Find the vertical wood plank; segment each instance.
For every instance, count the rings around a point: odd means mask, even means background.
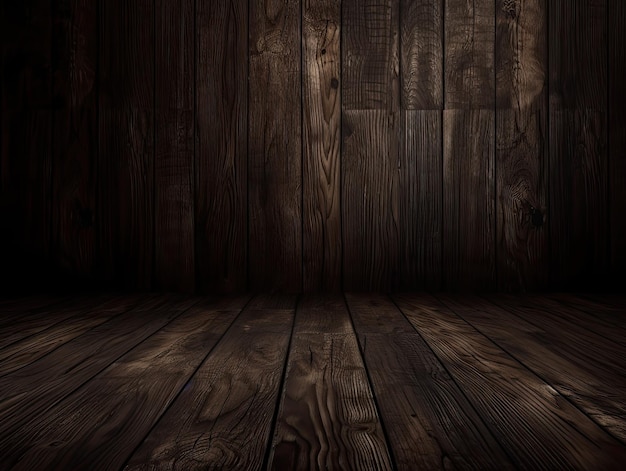
[[[247,217],[247,156],[248,122],[247,118],[248,48],[248,0],[234,0],[230,2],[198,1],[196,19],[196,102],[195,223],[196,288],[201,291],[232,292],[245,290],[247,277],[248,222]]]
[[[342,212],[344,246],[344,288],[349,291],[389,290],[397,283],[398,271],[398,186],[398,116],[382,110],[365,110],[361,111],[343,111],[343,147],[344,159],[342,181],[343,207]]]
[[[493,288],[495,283],[495,185],[494,180],[495,158],[495,110],[494,38],[495,34],[495,2],[491,0],[479,0],[472,2],[461,0],[447,0],[445,19],[445,77],[443,127],[444,138],[443,189],[444,194],[443,249],[444,284],[447,289],[457,290]]]
[[[155,47],[155,90],[155,187],[155,243],[155,288],[163,290],[194,291],[194,207],[193,203],[194,115],[194,69],[195,13],[193,0],[174,2],[156,0]]]
[[[340,82],[341,72],[340,68],[341,0],[327,0],[314,2],[304,1],[302,25],[303,65],[303,189],[303,287],[305,291],[329,290],[336,291],[341,289],[341,261],[342,245],[341,236],[340,173],[341,91]]]
[[[497,249],[497,272],[499,288],[507,291],[516,290],[532,290],[546,285],[548,268],[548,237],[546,224],[548,163],[547,148],[547,9],[544,0],[496,0],[496,13],[496,141]]]
[[[608,240],[608,214],[606,204],[608,186],[606,133],[607,75],[606,0],[588,0],[574,3],[563,0],[550,0],[549,5],[550,119],[550,207],[551,281],[554,288],[583,286],[589,290],[590,283],[597,282],[607,266]]]
[[[400,0],[400,19],[401,97],[402,110],[437,110],[442,108],[443,102],[443,20],[444,0]]]
[[[398,20],[399,2],[392,0],[342,0],[342,7],[342,73],[343,77],[342,90],[342,110],[375,109],[393,110],[397,108],[399,99],[399,24]]]
[[[399,234],[399,272],[400,278],[399,289],[404,290],[427,289],[436,290],[441,288],[442,262],[442,224],[443,212],[441,187],[442,183],[442,155],[441,110],[409,110],[402,112],[403,139],[400,154],[399,193],[399,216],[398,220]]]
[[[3,65],[2,174],[3,216],[0,223],[0,239],[4,269],[7,273],[6,282],[11,286],[24,282],[31,287],[40,282],[47,283],[49,275],[51,209],[50,204],[51,178],[51,84],[51,45],[52,35],[51,2],[44,0],[26,0],[22,2],[3,2]]]
[[[342,73],[343,77],[342,100],[342,207],[344,286],[345,290],[388,290],[398,283],[398,186],[400,116],[399,111],[399,2],[388,0],[343,0],[342,5]]]
[[[68,276],[88,279],[94,276],[96,254],[94,216],[96,205],[96,158],[98,140],[97,109],[98,92],[96,77],[98,55],[97,2],[90,0],[53,0],[54,39],[53,44],[53,92],[54,106],[52,159],[53,163],[52,246],[55,265],[60,272]]]
[[[302,261],[301,106],[301,12],[299,0],[291,2],[252,0],[250,4],[250,52],[249,117],[249,178],[248,182],[249,200],[249,266],[250,287],[254,290],[300,291],[302,287]]]
[[[146,289],[151,287],[153,270],[154,188],[154,0],[140,0],[129,2],[122,0],[109,0],[100,3],[100,59],[99,63],[100,103],[98,167],[98,223],[97,242],[102,277],[128,287]]]
[[[626,132],[626,89],[623,85],[626,81],[626,18],[626,6],[623,1],[612,0],[608,3],[609,65],[609,125],[608,130],[609,134],[610,216],[611,240],[611,248],[610,257],[612,278],[616,281],[614,287],[622,286],[626,278],[624,267],[626,267],[626,211]]]
[[[401,121],[400,125],[401,139],[400,149],[398,205],[399,215],[398,224],[399,246],[398,255],[400,290],[427,289],[441,288],[442,186],[442,144],[441,125],[443,101],[443,24],[444,0],[400,0],[400,35]]]

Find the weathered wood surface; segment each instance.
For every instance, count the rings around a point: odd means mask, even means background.
[[[298,469],[392,469],[389,454],[375,404],[346,306],[341,295],[316,302],[318,297],[310,297],[298,305],[282,398],[268,467],[275,470]]]

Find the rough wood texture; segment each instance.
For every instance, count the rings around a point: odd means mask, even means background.
[[[343,122],[343,159],[342,184],[343,206],[342,211],[343,239],[344,289],[349,290],[389,290],[398,283],[398,175],[399,158],[398,137],[398,115],[376,110],[344,111]]]
[[[582,363],[559,348],[557,344],[550,341],[547,332],[517,316],[513,316],[507,311],[486,301],[474,301],[470,303],[463,299],[444,296],[442,301],[461,317],[507,352],[550,384],[561,394],[582,410],[597,423],[624,443],[626,436],[626,406],[620,398],[626,394],[626,384],[608,371]]]
[[[342,109],[347,110],[360,110],[367,109],[396,110],[399,104],[399,62],[399,2],[392,0],[342,0],[342,86]]]
[[[607,163],[607,61],[606,0],[598,0],[573,3],[563,0],[550,0],[549,6],[550,120],[550,204],[551,274],[553,287],[588,285],[598,281],[598,277],[606,271],[608,248],[608,216],[606,201],[608,188]]]
[[[471,109],[494,108],[494,60],[495,4],[494,0],[446,0],[445,7],[445,79],[444,102],[446,109]]]
[[[392,470],[388,450],[357,343],[346,306],[339,294],[336,298],[317,304],[314,298],[309,298],[309,302],[300,303],[297,311],[282,399],[268,468],[277,470],[296,469],[371,469]],[[332,327],[325,321],[332,317],[333,323]]]
[[[459,469],[475,467],[479,469],[514,469],[497,442],[438,359],[388,298],[375,295],[348,295],[347,299],[366,364],[372,380],[373,389],[379,404],[381,417],[388,433],[397,468],[402,470],[425,469]]]
[[[250,288],[254,290],[279,290],[295,292],[302,289],[302,200],[301,171],[301,87],[300,0],[285,2],[267,2],[260,0],[252,0],[250,4],[250,75],[257,78],[249,83],[249,168],[248,177],[249,205],[249,270]]]
[[[611,274],[617,282],[616,288],[626,280],[626,274],[624,268],[626,264],[626,221],[625,215],[626,211],[626,132],[626,89],[623,85],[626,81],[626,27],[626,3],[616,0],[610,0],[607,6],[608,26],[608,44],[609,48],[608,63],[609,70],[608,91],[608,107],[609,111],[608,124],[608,146],[610,185],[609,203],[610,213],[611,248],[610,252]]]
[[[139,60],[140,57],[154,57],[154,2],[150,0],[127,1],[123,0],[100,2],[99,25],[101,50],[99,64],[100,102],[98,169],[99,182],[98,187],[97,243],[100,268],[103,277],[129,287],[146,289],[151,286],[153,271],[154,241],[154,60]]]
[[[341,255],[342,251],[341,226],[340,148],[341,144],[341,53],[340,49],[341,27],[341,2],[337,0],[326,0],[319,2],[304,1],[302,23],[303,65],[303,120],[302,124],[303,140],[303,215],[303,291],[336,290],[341,290]]]
[[[521,1],[497,0],[496,5],[496,124],[497,264],[498,286],[504,290],[533,290],[547,285],[549,242],[546,220],[548,199],[547,120],[547,57],[546,30],[547,10],[544,0]]]
[[[248,59],[248,2],[244,0],[227,2],[196,1],[196,108],[197,129],[195,133],[196,145],[195,176],[195,245],[196,285],[199,291],[233,292],[245,290],[247,281],[248,226],[247,175],[248,169],[247,150],[248,103],[247,99]]]
[[[488,286],[493,286],[495,278],[495,236],[494,165],[494,112],[489,110],[448,110],[444,112],[443,213],[443,256],[444,288],[452,290],[479,289]]]
[[[271,316],[248,308],[228,331],[167,412],[147,437],[128,463],[128,469],[170,469],[175,466],[187,469],[261,469],[272,426],[272,419],[276,405],[294,314],[294,310],[271,310]]]
[[[154,284],[157,289],[168,291],[193,291],[195,278],[194,267],[194,216],[193,191],[194,131],[195,127],[194,106],[194,72],[195,12],[193,0],[176,1],[155,0],[155,11],[155,142],[154,184],[155,200],[154,214],[155,220],[154,242],[155,246]]]
[[[400,14],[401,86],[401,106],[403,110],[432,110],[441,109],[443,105],[443,55],[444,21],[443,17],[444,5],[444,0],[400,0]]]
[[[418,300],[401,296],[396,298],[401,309],[430,346],[465,393],[476,409],[488,422],[509,456],[513,458],[516,466],[527,469],[616,469],[626,455],[618,442],[557,392],[552,386],[534,374],[453,313],[436,302],[430,303],[425,297]],[[520,448],[518,443],[524,443],[526,447]]]
[[[236,316],[237,311],[220,311],[211,309],[211,302],[192,308],[113,363],[105,370],[58,405],[50,409],[12,436],[10,452],[4,454],[4,464],[16,464],[14,469],[85,469],[102,470],[121,469],[132,454],[136,445],[142,440],[187,383]]]
[[[400,150],[398,196],[398,236],[399,290],[429,289],[436,290],[441,289],[442,239],[442,164],[441,111],[402,111],[403,144]]]
[[[64,273],[71,276],[92,277],[95,271],[96,246],[94,222],[96,206],[96,184],[97,178],[94,158],[98,150],[98,88],[97,84],[98,50],[98,12],[97,3],[90,0],[55,0],[51,3],[53,8],[54,34],[52,57],[53,102],[52,187],[52,248],[55,265]]]

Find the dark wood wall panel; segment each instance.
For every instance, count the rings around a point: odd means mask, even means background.
[[[155,287],[165,290],[194,291],[194,213],[193,190],[194,132],[195,127],[194,106],[194,71],[195,15],[194,0],[184,0],[173,2],[166,0],[155,0],[155,161],[154,165],[155,217],[154,243],[155,247]]]
[[[608,60],[609,74],[609,87],[608,102],[609,116],[608,120],[609,146],[608,152],[609,158],[610,191],[609,196],[611,242],[610,259],[611,263],[610,272],[616,279],[615,287],[626,280],[626,150],[626,89],[624,85],[626,78],[626,4],[619,0],[610,0],[607,4],[609,52]]]
[[[0,223],[0,240],[3,246],[3,262],[9,271],[8,281],[15,277],[27,276],[32,280],[46,277],[50,254],[51,207],[50,202],[52,162],[51,148],[52,108],[51,48],[52,34],[52,5],[50,0],[26,0],[22,2],[2,2],[3,20],[2,25],[3,47],[2,192],[2,206],[3,216]],[[40,267],[41,274],[31,270],[33,266]]]
[[[139,0],[131,2],[124,0],[108,0],[100,3],[99,21],[100,41],[99,82],[100,86],[98,170],[98,197],[97,244],[101,274],[106,280],[115,279],[125,286],[145,289],[152,286],[154,248],[154,141],[155,9],[154,0]]]
[[[94,221],[94,213],[96,206],[96,186],[97,177],[94,157],[98,150],[98,92],[96,76],[98,67],[98,3],[91,0],[54,0],[52,4],[54,40],[52,44],[53,115],[52,176],[52,224],[51,245],[55,264],[66,274],[90,277],[95,273],[96,247]]]
[[[237,0],[229,3],[221,2],[211,3],[204,1],[197,2],[196,23],[196,68],[195,79],[196,99],[195,206],[195,247],[196,285],[198,290],[227,292],[241,290],[247,283],[248,216],[247,211],[247,151],[248,99],[247,95],[248,59],[248,0]]]
[[[444,59],[445,71],[443,130],[443,267],[445,288],[454,290],[477,289],[486,286],[493,286],[495,279],[495,187],[494,183],[495,157],[494,65],[495,7],[493,0],[480,0],[473,2],[449,0],[446,2]]]
[[[608,250],[607,171],[607,21],[605,0],[587,0],[574,3],[564,0],[550,0],[549,32],[550,90],[550,202],[551,282],[556,287],[576,285],[581,287],[599,277],[606,271]]]
[[[496,53],[495,57],[496,87],[496,153],[497,267],[498,287],[504,290],[534,290],[546,285],[548,273],[549,241],[546,222],[548,202],[547,113],[547,8],[544,0],[497,0],[496,5]]]
[[[255,290],[268,290],[300,291],[302,287],[302,216],[301,67],[301,6],[299,0],[286,2],[250,0],[250,76],[256,79],[249,82],[249,144],[248,148],[249,234],[248,242],[250,287]]]
[[[93,0],[30,0],[1,3],[0,152],[0,252],[3,280],[30,285],[110,284],[133,289],[215,292],[262,291],[528,290],[618,286],[626,258],[626,153],[625,34],[626,8],[617,0],[214,0]]]
[[[303,215],[303,290],[308,291],[341,289],[341,256],[342,252],[341,225],[340,149],[341,145],[341,0],[325,0],[321,1],[305,1],[303,5],[302,28],[303,62],[303,119],[302,123],[303,141]]]

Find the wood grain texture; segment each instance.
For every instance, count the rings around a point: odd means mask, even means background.
[[[626,430],[625,410],[626,406],[620,398],[626,394],[626,383],[609,372],[590,363],[582,363],[561,350],[554,343],[547,340],[548,336],[547,332],[517,316],[513,316],[505,310],[487,302],[474,302],[471,306],[463,299],[437,296],[458,315],[551,385],[561,394],[587,414],[594,421],[623,442]]]
[[[399,290],[429,289],[436,290],[441,289],[442,277],[442,186],[442,121],[441,111],[401,111],[403,136],[400,152],[398,196],[398,238]]]
[[[399,2],[395,0],[342,0],[342,7],[342,110],[362,110],[367,109],[394,110],[398,108],[400,96],[399,57]]]
[[[96,204],[96,180],[95,155],[98,149],[98,136],[97,111],[98,93],[97,78],[98,56],[97,3],[87,0],[53,0],[52,5],[53,30],[52,71],[53,88],[52,191],[52,249],[55,268],[65,275],[89,278],[95,274],[96,248],[94,221]]]
[[[443,71],[444,57],[443,50],[444,28],[444,0],[400,0],[400,9],[401,109],[406,110],[434,110],[443,108]]]
[[[247,283],[248,225],[247,211],[248,133],[248,2],[244,0],[227,2],[196,2],[196,110],[197,129],[195,133],[196,146],[195,175],[195,250],[196,286],[199,291],[229,292],[244,291]]]
[[[53,406],[106,368],[124,354],[173,320],[194,303],[188,299],[154,298],[132,310],[127,316],[116,317],[78,337],[36,361],[10,375],[0,378],[0,388],[7,392],[0,401],[0,412],[4,418],[0,428],[0,449],[11,449],[15,432],[23,427],[44,411]]]
[[[378,110],[344,111],[342,127],[343,141],[342,187],[343,203],[342,209],[344,285],[345,290],[388,290],[398,285],[398,170],[399,162],[398,115]]]
[[[269,441],[273,418],[295,310],[273,310],[271,316],[262,316],[258,311],[246,309],[224,336],[209,357],[201,366],[170,408],[128,462],[128,469],[170,469],[177,467],[188,469],[262,469],[265,451]]]
[[[347,301],[379,406],[381,416],[391,443],[397,469],[403,470],[424,469],[513,469],[512,464],[482,420],[471,407],[464,395],[422,338],[414,330],[389,299],[383,296],[347,294]],[[375,308],[385,319],[380,322],[385,326],[395,325],[393,336],[387,329],[381,329],[378,318],[370,314]]]
[[[207,356],[235,318],[238,311],[214,311],[209,302],[193,307],[113,363],[95,378],[13,435],[10,450],[4,457],[4,464],[15,464],[14,469],[84,469],[103,470],[120,469],[180,391],[190,380],[196,369]],[[245,304],[245,298],[241,298],[241,305]]]
[[[616,469],[626,455],[618,442],[557,392],[552,386],[530,371],[456,315],[436,302],[429,305],[425,300],[427,296],[395,296],[399,306],[448,370],[451,376],[459,385],[480,415],[485,419],[517,466],[526,469]]]
[[[444,148],[443,177],[443,255],[444,287],[449,290],[488,289],[495,285],[495,236],[494,131],[494,111],[486,110],[446,110],[443,115]]]
[[[154,287],[161,290],[190,292],[194,290],[194,204],[193,200],[194,160],[194,131],[196,127],[194,113],[194,79],[195,9],[193,0],[186,0],[173,3],[165,0],[155,0],[155,125],[154,202],[155,232]]]
[[[445,0],[445,41],[444,62],[445,78],[444,105],[445,109],[490,109],[494,107],[495,86],[494,68],[495,0]]]
[[[100,271],[106,280],[137,289],[147,289],[152,285],[154,245],[154,59],[139,60],[155,56],[154,27],[154,2],[150,0],[127,2],[123,0],[100,2],[99,17],[100,47],[99,64],[100,99],[99,104],[98,194],[97,241]]]
[[[498,287],[506,291],[521,290],[534,290],[548,284],[549,236],[547,232],[546,215],[548,202],[547,107],[547,12],[545,2],[540,0],[524,1],[497,0],[496,5],[496,123],[497,265]]]
[[[608,239],[608,214],[606,202],[608,192],[607,159],[607,53],[606,0],[579,2],[575,5],[562,0],[550,0],[549,6],[550,118],[550,206],[551,270],[552,286],[558,289],[564,286],[574,288],[596,282],[607,269]]]
[[[301,113],[302,109],[301,70],[301,0],[286,2],[254,0],[250,2],[250,24],[249,59],[251,80],[249,84],[249,136],[248,155],[249,269],[250,288],[254,290],[272,290],[298,292],[302,290],[302,158]]]
[[[597,319],[601,319],[602,321],[622,328],[626,328],[626,300],[623,295],[615,295],[611,296],[604,294],[598,295],[575,295],[560,293],[554,293],[549,296],[565,305],[574,307],[587,313]]]
[[[304,1],[302,14],[303,114],[302,130],[303,134],[303,209],[303,288],[305,292],[324,290],[337,291],[341,289],[341,257],[342,251],[341,228],[341,181],[340,177],[341,163],[340,149],[341,145],[341,52],[340,48],[341,30],[341,2],[337,0],[325,0],[321,2]]]
[[[625,269],[626,263],[626,218],[622,215],[626,214],[626,136],[623,130],[626,129],[626,90],[623,84],[626,80],[626,27],[626,6],[623,2],[612,0],[607,3],[608,31],[608,45],[609,49],[608,60],[609,73],[608,84],[608,140],[610,204],[610,229],[611,233],[610,270],[612,277],[619,281],[614,285],[617,289],[626,279]]]
[[[297,311],[287,370],[268,468],[277,470],[294,469],[392,469],[389,453],[357,342],[346,306],[341,297],[338,296],[316,305],[311,302],[300,303]],[[335,320],[331,326],[325,321],[331,317]],[[317,326],[312,325],[312,321],[319,321]]]

